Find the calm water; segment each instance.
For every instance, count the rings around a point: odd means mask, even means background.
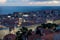
[[[55,9],[59,9],[60,11],[60,6],[0,6],[0,14],[6,14],[16,12],[28,12],[33,11],[42,10]]]

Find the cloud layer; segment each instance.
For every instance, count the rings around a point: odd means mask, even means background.
[[[8,1],[6,0],[0,0],[0,4],[1,2],[2,4]]]
[[[0,0],[0,6],[60,6],[60,0]]]
[[[29,4],[33,5],[31,4],[38,4],[36,5],[41,4],[56,4],[60,3],[60,1],[47,1],[49,2],[45,1],[47,2],[30,2]]]
[[[60,1],[60,0],[30,0],[33,1]]]
[[[53,1],[51,0],[30,0],[33,1],[42,1],[40,2],[45,1]]]

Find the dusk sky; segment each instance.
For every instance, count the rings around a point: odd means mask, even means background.
[[[0,0],[0,6],[60,6],[60,0]]]

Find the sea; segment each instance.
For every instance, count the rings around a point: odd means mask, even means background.
[[[55,9],[59,9],[60,11],[60,6],[0,6],[0,14],[12,14],[14,12],[28,12],[41,10],[46,10]]]

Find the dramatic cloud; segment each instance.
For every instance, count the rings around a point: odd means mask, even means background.
[[[1,5],[2,4],[6,2],[8,0],[0,0]]]

